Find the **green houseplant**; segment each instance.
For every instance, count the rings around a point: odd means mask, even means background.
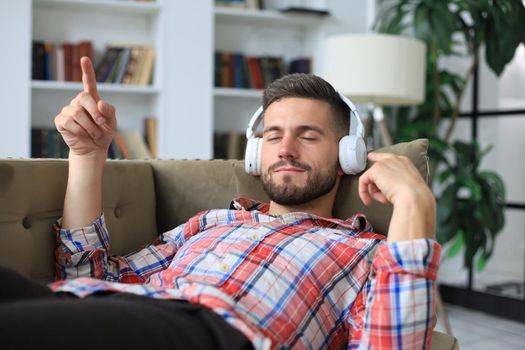
[[[430,140],[431,178],[438,178],[444,189],[438,200],[438,239],[442,244],[453,241],[448,255],[456,253],[463,248],[465,252],[464,265],[469,271],[469,289],[472,285],[472,269],[476,255],[478,269],[482,269],[492,252],[496,235],[504,227],[503,214],[505,189],[500,177],[495,173],[484,172],[479,169],[481,159],[488,149],[481,151],[475,139],[470,143],[455,142],[451,146],[450,139],[458,118],[461,102],[468,82],[479,65],[481,52],[484,47],[486,63],[498,77],[512,58],[518,45],[525,42],[525,9],[521,0],[384,0],[379,2],[379,10],[375,25],[378,32],[413,36],[427,43],[427,61],[425,103],[415,107],[389,108],[387,112],[396,142],[425,137]],[[454,56],[464,56],[471,63],[463,76],[443,68],[443,57]],[[446,119],[446,127],[440,127]],[[496,221],[491,223],[489,217]]]

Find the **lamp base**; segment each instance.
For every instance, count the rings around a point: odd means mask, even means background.
[[[393,144],[392,137],[386,123],[384,119],[384,114],[381,106],[377,105],[373,103],[369,103],[367,106],[366,120],[364,121],[366,138],[367,150],[372,151],[378,148],[383,147],[389,146]]]

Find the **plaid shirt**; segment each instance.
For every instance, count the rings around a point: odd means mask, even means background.
[[[69,291],[81,297],[99,291],[120,291],[160,298],[183,299],[210,308],[247,336],[257,349],[280,348],[315,349],[352,348],[375,349],[428,349],[435,320],[434,284],[440,259],[440,246],[434,241],[425,239],[392,243],[382,242],[383,236],[374,233],[363,215],[357,214],[346,220],[328,219],[304,213],[294,213],[275,217],[268,214],[269,205],[244,198],[233,200],[231,209],[205,211],[193,217],[187,222],[163,234],[150,246],[123,257],[108,256],[109,238],[103,215],[87,227],[73,230],[60,229],[59,224],[55,226],[57,241],[57,281],[49,285],[54,291]]]

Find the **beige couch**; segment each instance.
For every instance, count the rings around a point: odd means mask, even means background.
[[[191,160],[135,160],[107,161],[103,182],[103,207],[111,238],[111,254],[123,255],[153,241],[156,235],[180,224],[199,211],[206,209],[227,207],[231,198],[241,195],[267,200],[258,179],[245,174],[243,162],[218,160],[207,161]],[[4,159],[0,161],[0,264],[14,269],[38,281],[49,282],[54,278],[54,238],[51,228],[53,223],[61,216],[68,172],[66,160]],[[375,204],[366,209],[357,196],[357,178],[348,176],[343,178],[336,202],[335,215],[344,219],[354,212],[364,212],[379,233],[386,233],[392,207]],[[386,151],[408,155],[423,175],[427,176],[426,154],[428,145],[426,140],[418,140],[389,147]],[[456,339],[447,335],[435,332],[432,349],[457,349]]]

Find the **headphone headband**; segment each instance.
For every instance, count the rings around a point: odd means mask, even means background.
[[[350,117],[353,115],[356,122],[356,136],[364,138],[364,127],[357,110],[354,104],[345,96],[339,93],[339,96],[344,103],[348,106],[351,112]],[[260,106],[255,112],[252,116],[249,123],[246,131],[246,135],[247,139],[251,139],[255,137],[255,132],[257,128],[262,120],[263,110],[263,106]],[[350,130],[349,131],[349,135],[351,135]]]

